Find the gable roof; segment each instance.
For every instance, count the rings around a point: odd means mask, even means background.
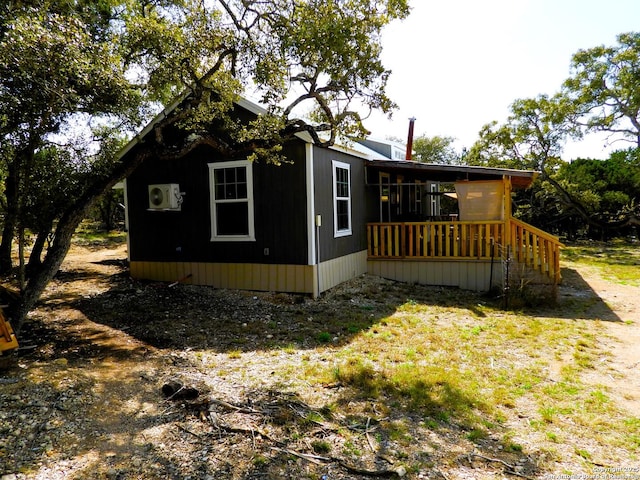
[[[143,141],[144,137],[152,131],[156,124],[165,118],[189,97],[190,91],[186,90],[175,98],[173,102],[166,107],[161,111],[138,133],[121,149],[117,156],[118,159],[123,157],[139,143]],[[330,149],[347,153],[366,160],[377,159],[386,159],[387,157],[357,142],[347,141],[343,141],[342,143],[333,145]],[[239,97],[234,103],[239,107],[257,115],[267,114],[268,110],[260,105],[244,97]],[[311,136],[306,132],[300,132],[294,136],[307,143],[313,143]]]
[[[340,151],[360,158],[366,161],[367,166],[376,169],[383,169],[387,171],[402,171],[429,172],[433,180],[449,182],[460,180],[472,180],[495,179],[505,176],[511,177],[512,185],[526,188],[534,181],[539,173],[532,171],[486,167],[456,165],[432,164],[406,160],[398,160],[384,154],[380,148],[370,148],[383,143],[388,143],[394,147],[401,147],[397,142],[374,140],[370,142],[365,141],[344,141],[329,148],[333,150]],[[165,118],[183,102],[191,93],[187,90],[181,94],[169,105],[160,112],[137,134],[132,138],[118,154],[118,158],[122,158],[151,132],[156,124]],[[258,104],[243,97],[239,97],[234,103],[238,106],[256,115],[262,115],[268,113],[267,109]],[[310,134],[303,132],[295,135],[300,139],[308,143],[313,143]]]
[[[165,118],[179,106],[183,102],[187,99],[191,92],[186,90],[174,99],[174,101],[157,114],[154,117],[148,124],[125,145],[120,151],[117,156],[118,159],[124,156],[139,143],[142,142],[143,138],[152,131],[156,124]],[[236,105],[256,115],[266,114],[268,111],[261,106],[241,96],[237,101],[233,101]]]

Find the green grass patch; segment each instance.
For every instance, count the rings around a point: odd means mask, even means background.
[[[592,242],[570,246],[562,249],[562,256],[565,261],[579,263],[596,267],[605,278],[616,281],[618,283],[632,285],[640,285],[640,248],[635,244],[631,244],[620,241],[613,241],[605,243]]]
[[[79,226],[74,235],[74,242],[76,245],[89,246],[101,246],[105,247],[125,243],[127,235],[125,231],[120,230],[106,231],[99,228],[93,223],[86,221]]]
[[[538,395],[542,406],[552,396],[568,394],[577,387],[568,383],[545,385],[546,363],[538,358],[543,354],[549,357],[564,355],[567,346],[573,346],[577,352],[592,356],[595,349],[593,340],[584,334],[584,324],[564,320],[535,318],[520,314],[509,314],[486,307],[483,319],[468,314],[469,310],[455,307],[438,308],[439,315],[452,315],[450,323],[434,320],[431,306],[410,301],[402,305],[395,314],[384,318],[361,336],[354,339],[349,348],[337,353],[337,365],[334,372],[335,380],[352,387],[362,398],[394,402],[429,417],[457,423],[473,430],[487,420],[496,424],[504,422],[503,408],[515,408],[518,398],[527,395]],[[574,359],[573,370],[579,371],[588,367]],[[549,412],[544,418],[551,423],[556,415]]]
[[[317,336],[316,338],[319,343],[327,343],[331,342],[332,338],[332,335],[328,332],[324,331],[326,332],[320,332]]]
[[[326,454],[330,452],[332,447],[330,443],[326,441],[322,440],[316,440],[311,443],[311,444],[313,451],[318,454]]]
[[[562,318],[535,315],[533,311],[507,313],[485,301],[479,315],[478,298],[462,294],[456,306],[447,295],[443,301],[430,303],[412,299],[398,306],[395,312],[375,321],[341,349],[333,352],[332,381],[348,387],[355,398],[384,411],[403,411],[421,416],[420,428],[433,431],[454,426],[461,427],[467,440],[475,442],[504,431],[509,419],[517,412],[521,401],[533,406],[530,428],[543,436],[551,450],[561,440],[555,430],[564,432],[562,438],[583,437],[598,442],[609,442],[640,454],[640,438],[631,425],[623,423],[625,416],[614,404],[605,388],[583,384],[581,377],[598,366],[605,355],[598,341],[602,334],[601,323],[580,319],[579,315],[572,316],[564,307]],[[414,434],[403,423],[388,423],[385,428],[385,436],[402,445],[411,443]],[[522,453],[520,442],[504,441],[505,452]],[[555,373],[550,381],[551,362]]]

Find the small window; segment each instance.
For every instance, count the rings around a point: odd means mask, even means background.
[[[343,162],[333,161],[333,182],[334,204],[334,233],[336,237],[352,235],[351,209],[350,165]]]
[[[209,164],[209,175],[211,202],[212,241],[255,241],[253,205],[252,163],[248,161],[234,161],[229,162]]]

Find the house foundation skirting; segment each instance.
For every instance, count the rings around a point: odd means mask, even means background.
[[[360,275],[367,273],[368,269],[367,256],[367,250],[340,257],[320,263],[320,273],[319,278],[320,292],[323,292],[341,283],[354,278]]]
[[[415,283],[424,285],[455,286],[466,290],[479,291],[489,291],[493,287],[502,286],[503,276],[501,261],[486,261],[476,260],[472,262],[458,261],[421,261],[415,260],[407,261],[371,259],[368,262],[368,273],[385,278],[410,283]]]
[[[320,263],[319,268],[315,265],[283,265],[236,263],[173,262],[130,261],[130,273],[132,278],[166,282],[178,282],[196,285],[206,285],[220,288],[309,294],[314,296],[367,271],[367,251],[362,251]]]
[[[166,282],[179,282],[187,284],[212,286],[216,288],[263,291],[269,291],[312,294],[317,284],[315,278],[315,266],[299,265],[278,265],[234,263],[175,262],[130,261],[130,273],[132,278]]]

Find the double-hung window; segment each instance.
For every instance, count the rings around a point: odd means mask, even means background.
[[[333,171],[333,186],[334,208],[334,236],[337,237],[352,235],[351,202],[351,184],[350,165],[342,162],[332,161]]]
[[[211,201],[211,209],[212,241],[255,241],[252,172],[252,163],[245,160],[237,161],[209,164],[209,177]]]

